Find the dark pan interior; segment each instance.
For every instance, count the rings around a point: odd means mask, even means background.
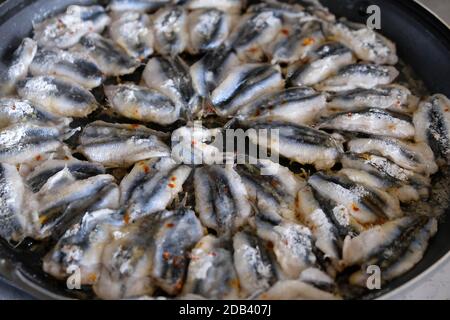
[[[450,97],[450,30],[430,13],[412,0],[372,0],[368,1],[350,0],[322,0],[323,4],[327,6],[338,16],[344,16],[354,21],[365,22],[367,17],[366,10],[367,6],[375,4],[381,7],[382,33],[396,42],[401,59],[414,68],[415,72],[424,82],[429,91],[433,93],[443,93]],[[62,11],[70,4],[89,4],[93,2],[104,4],[105,1],[94,1],[84,0],[80,1],[62,0],[10,0],[0,5],[0,72],[8,64],[13,50],[17,47],[23,37],[30,35],[32,28],[32,22],[48,15]],[[4,267],[0,267],[0,279],[2,275],[15,285],[27,291],[34,296],[41,298],[51,297],[46,293],[26,285],[17,278],[17,272],[11,272],[18,267],[22,275],[50,292],[69,297],[81,298],[90,296],[89,291],[73,292],[65,291],[62,285],[44,274],[28,252],[33,248],[27,248],[16,251],[0,240],[0,258],[5,257],[8,262]],[[415,268],[403,276],[386,285],[383,289],[370,294],[365,298],[373,298],[381,295],[400,286],[418,275],[434,264],[450,250],[450,219],[443,217],[437,234],[432,240],[424,258]]]

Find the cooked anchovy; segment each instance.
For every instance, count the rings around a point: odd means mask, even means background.
[[[150,26],[150,21],[148,15],[137,12],[125,12],[116,20],[111,24],[109,32],[113,41],[123,49],[132,57],[142,60],[153,54],[153,44],[154,40],[153,31]]]
[[[275,13],[267,11],[253,14],[247,14],[242,17],[242,20],[236,27],[229,37],[228,42],[236,51],[241,60],[251,62],[260,62],[265,56],[266,47],[272,42],[279,33],[282,27],[282,23],[281,19],[277,17]]]
[[[40,45],[51,48],[60,48],[62,49],[71,47],[79,42],[82,37],[90,32],[101,33],[106,26],[110,23],[110,19],[104,8],[98,5],[92,6],[84,6],[70,5],[64,13],[48,19],[34,25],[34,38],[38,43]]]
[[[301,273],[299,280],[303,282],[311,285],[318,289],[328,292],[332,293],[336,292],[336,284],[334,280],[326,273],[316,268],[308,268]]]
[[[415,136],[415,129],[410,116],[386,110],[375,108],[365,108],[357,111],[338,113],[320,121],[317,126],[318,129],[333,130],[348,132],[353,132],[384,136],[402,139],[409,139]]]
[[[317,288],[312,285],[299,280],[283,280],[278,282],[272,287],[267,291],[261,294],[257,299],[268,300],[332,300],[336,300],[340,298],[335,295]]]
[[[89,89],[97,87],[102,83],[103,79],[102,73],[94,63],[81,54],[57,49],[39,49],[33,61],[30,66],[30,71],[34,76],[47,75],[62,77],[75,82],[80,85]]]
[[[299,224],[288,221],[269,211],[261,211],[256,214],[255,220],[255,224],[258,236],[267,241],[271,241],[273,245],[273,250],[282,271],[290,279],[296,279],[304,269],[314,265],[316,262],[316,257],[313,252],[313,241],[311,231],[306,227]]]
[[[272,93],[266,94],[241,108],[237,113],[237,118],[244,120],[265,120],[270,121],[275,120],[307,125],[312,124],[318,114],[326,108],[326,96],[315,91],[314,89],[306,87],[295,87]]]
[[[285,3],[274,0],[265,0],[260,3],[249,6],[247,10],[248,13],[252,13],[273,12],[279,17],[283,18],[283,20],[290,19],[301,19],[310,16],[305,12],[304,7],[298,4],[293,4]]]
[[[355,90],[341,92],[333,96],[328,103],[328,108],[342,110],[353,110],[366,107],[385,109],[398,112],[407,113],[414,111],[417,107],[417,97],[413,96],[408,88],[397,84],[381,86],[370,89],[353,89]]]
[[[20,241],[33,231],[33,226],[30,211],[33,202],[32,195],[28,194],[25,184],[16,167],[16,166],[4,163],[0,163],[0,236],[9,241]]]
[[[39,76],[19,81],[18,86],[18,94],[24,99],[26,99],[42,108],[44,110],[54,115],[70,117],[85,117],[95,110],[98,106],[96,99],[88,90],[77,84],[64,80],[49,76]]]
[[[105,86],[104,89],[106,95],[112,107],[112,109],[121,115],[130,119],[157,123],[163,125],[171,124],[177,121],[180,117],[180,105],[175,103],[165,95],[156,90],[145,87],[135,85],[131,83],[117,85]]]
[[[357,88],[363,88],[368,89],[373,88],[379,85],[387,85],[394,81],[399,76],[399,71],[394,68],[396,67],[362,63],[357,64],[353,64],[340,69],[336,75],[328,79],[317,85],[318,89],[326,91],[338,91],[353,90]]]
[[[437,162],[442,165],[450,164],[450,100],[443,95],[437,94],[420,103],[419,108],[414,115],[414,124],[416,128],[416,142],[423,142],[428,143],[435,155]]]
[[[133,73],[138,68],[140,64],[138,60],[131,57],[121,48],[116,45],[113,41],[95,33],[90,33],[81,38],[78,46],[73,49],[81,54],[86,54],[97,66],[105,76],[118,76]]]
[[[325,132],[304,126],[291,124],[285,122],[275,121],[268,122],[256,121],[242,122],[244,126],[252,129],[247,133],[251,142],[267,149],[270,149],[277,154],[302,164],[313,164],[319,170],[332,168],[335,164],[339,155],[342,150],[341,142]]]
[[[191,74],[193,88],[203,97],[209,97],[211,91],[216,88],[217,85],[222,82],[225,77],[228,76],[231,69],[239,64],[239,61],[235,53],[228,48],[221,46],[215,50],[207,52],[201,59],[191,66],[190,71],[190,76]]]
[[[309,86],[314,85],[326,79],[331,75],[335,73],[342,68],[352,64],[356,61],[351,50],[337,42],[325,43],[309,54],[309,59],[313,60],[305,64],[302,60],[289,66],[287,73],[287,77],[291,85],[300,86]]]
[[[398,165],[404,168],[418,173],[431,174],[437,172],[438,168],[435,161],[433,153],[429,146],[424,143],[410,143],[391,138],[377,137],[369,137],[367,138],[361,138],[352,140],[348,143],[349,151],[355,153],[362,154],[367,153],[382,156],[394,162]]]
[[[188,270],[186,282],[183,289],[183,294],[195,294],[210,299],[237,299],[239,296],[239,281],[233,263],[233,257],[231,252],[225,248],[223,243],[218,239],[211,235],[207,235],[200,240],[191,252],[191,259]]]
[[[200,106],[198,95],[193,88],[191,78],[189,72],[189,68],[179,56],[173,58],[155,57],[149,60],[142,76],[145,83],[148,87],[157,90],[166,95],[179,105],[190,115],[194,115],[198,110]]]
[[[334,24],[328,24],[328,30],[337,41],[341,42],[350,48],[355,52],[359,59],[376,63],[377,64],[387,64],[394,65],[399,61],[396,52],[396,47],[394,43],[371,29],[362,24],[350,23],[345,21]]]
[[[170,0],[111,0],[109,4],[108,8],[114,12],[140,11],[144,12],[148,12],[154,11],[158,9],[171,2]]]
[[[171,158],[164,158],[160,159],[154,159],[137,163],[129,174],[121,181],[121,204],[126,207],[126,219],[132,222],[141,217],[153,214],[166,208],[182,190],[184,183],[191,173],[191,168],[184,165],[177,165]]]
[[[268,64],[245,64],[232,68],[229,72],[229,74],[212,93],[211,100],[217,113],[221,116],[228,116],[233,114],[241,107],[253,100],[263,93],[270,93],[284,88],[284,81],[279,69]]]
[[[176,6],[172,7],[168,7],[162,8],[156,12],[153,16],[154,41],[155,50],[162,55],[166,55],[175,56],[181,53],[186,49],[189,40],[188,21],[187,12],[182,7]]]
[[[31,160],[42,157],[45,154],[56,150],[63,146],[61,141],[63,134],[62,130],[54,125],[35,122],[27,122],[25,123],[17,123],[5,128],[0,131],[0,162],[14,164],[18,164],[31,161]]]
[[[123,224],[123,217],[120,211],[108,209],[103,209],[86,213],[79,222],[70,227],[59,240],[55,246],[43,259],[43,267],[44,271],[61,280],[68,278],[73,272],[74,267],[79,268],[81,278],[80,281],[82,285],[91,285],[95,283],[100,276],[101,264],[101,259],[104,246],[112,240],[112,233],[120,228]]]
[[[340,257],[341,244],[339,230],[334,223],[334,219],[325,213],[320,204],[315,198],[311,186],[305,186],[298,192],[297,209],[301,222],[302,221],[311,229],[314,239],[315,246],[324,253],[326,258],[338,260]]]
[[[241,289],[241,294],[245,297],[253,295],[257,292],[264,291],[270,288],[277,280],[277,276],[270,253],[261,239],[247,232],[243,231],[236,234],[233,239],[234,259],[235,267],[239,278],[239,282]]]
[[[37,43],[33,40],[29,38],[25,38],[22,42],[20,46],[16,49],[12,56],[12,60],[11,64],[7,70],[1,75],[0,80],[0,93],[3,95],[9,94],[13,92],[18,81],[23,79],[27,76],[29,67],[34,58],[37,51]]]
[[[238,174],[231,168],[225,168],[217,166],[207,166],[195,169],[195,181],[194,179],[195,191],[196,209],[203,224],[209,228],[213,229],[217,232],[219,236],[230,238],[235,231],[246,222],[251,212],[251,208],[247,198],[247,192]]]
[[[170,155],[170,151],[167,145],[160,140],[163,134],[159,132],[140,125],[124,124],[116,124],[99,121],[95,121],[84,128],[80,137],[80,142],[79,151],[85,155],[89,161],[101,163],[108,167],[129,166],[138,161],[156,157],[166,156]]]
[[[105,174],[105,168],[101,165],[96,163],[74,159],[65,160],[49,159],[40,164],[33,169],[33,171],[26,176],[26,182],[33,192],[38,192],[47,181],[51,177],[65,168],[67,168],[72,175],[77,179],[85,179],[96,175]]]

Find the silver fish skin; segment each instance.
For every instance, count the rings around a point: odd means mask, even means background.
[[[36,54],[37,50],[37,43],[33,40],[29,38],[24,38],[21,43],[19,47],[15,50],[12,56],[11,65],[1,74],[0,81],[0,93],[2,96],[10,94],[14,92],[17,82],[26,78],[28,74],[30,64],[31,64]]]
[[[371,136],[366,138],[360,138],[354,139],[348,142],[349,151],[354,153],[361,154],[369,153],[370,154],[382,156],[392,161],[401,167],[415,172],[421,174],[430,175],[438,171],[438,167],[435,161],[434,155],[430,147],[424,143],[411,143],[391,138]]]
[[[97,162],[102,164],[107,167],[127,167],[138,161],[148,159],[155,157],[170,156],[170,148],[160,139],[166,135],[141,125],[108,123],[103,121],[95,121],[84,128],[81,134],[79,150],[89,161]]]
[[[391,83],[399,76],[399,72],[394,66],[379,65],[364,63],[358,63],[349,65],[339,70],[337,74],[316,85],[317,90],[335,92],[351,90],[359,88],[370,89],[380,85],[386,85]]]
[[[180,57],[177,56],[172,58],[167,57],[154,57],[149,60],[143,72],[142,79],[149,88],[159,91],[169,97],[177,104],[179,104],[181,109],[185,112],[188,117],[195,115],[199,110],[200,106],[199,96],[194,90],[188,66]]]
[[[294,4],[286,3],[274,0],[264,0],[259,3],[251,5],[247,9],[246,13],[253,13],[253,14],[265,12],[273,12],[279,17],[283,19],[283,21],[287,20],[296,19],[303,19],[311,17],[305,10],[303,6],[299,4]]]
[[[221,240],[211,235],[207,235],[200,240],[191,252],[191,260],[189,264],[186,281],[183,290],[183,294],[195,294],[208,299],[235,299],[239,298],[239,286],[238,288],[239,279],[233,264],[233,254],[225,245]]]
[[[279,68],[266,64],[243,64],[243,65],[235,67],[230,70],[228,75],[211,94],[211,101],[217,114],[221,116],[229,116],[234,114],[237,110],[258,97],[262,94],[270,93],[284,88],[284,81]]]
[[[141,61],[153,54],[154,37],[152,28],[150,22],[149,16],[143,13],[135,12],[124,12],[120,17],[112,22],[109,29],[109,33],[112,40],[124,50],[125,50],[128,55]]]
[[[196,168],[194,178],[196,209],[203,224],[207,227],[215,230],[220,237],[230,238],[241,226],[245,224],[251,213],[251,207],[247,199],[247,194],[246,189],[237,173],[230,167],[225,168],[215,165]]]
[[[344,44],[357,54],[359,59],[372,62],[378,64],[384,64],[395,65],[398,61],[395,44],[391,41],[380,34],[362,24],[351,23],[346,21],[336,23],[327,25],[327,31],[338,41]]]
[[[189,43],[187,50],[193,55],[216,49],[222,45],[228,37],[234,24],[235,16],[219,10],[212,8],[210,9],[205,9],[195,10],[190,13],[188,17],[189,35]]]
[[[170,0],[111,0],[108,7],[111,11],[120,13],[132,11],[143,12],[153,12],[170,3]]]
[[[370,107],[371,108],[376,108],[385,109],[396,112],[405,113],[409,113],[414,112],[417,108],[418,98],[412,95],[411,91],[406,87],[396,84],[392,84],[390,85],[379,86],[371,89],[364,89],[360,88],[349,91],[340,92],[332,96],[328,102],[328,107],[331,111],[335,109],[344,111]]]
[[[282,280],[274,284],[270,289],[258,296],[258,300],[338,300],[341,298],[334,294],[319,289],[312,285],[302,281],[298,280]]]
[[[439,94],[432,96],[421,102],[418,109],[414,115],[413,121],[416,128],[416,132],[415,141],[427,143],[431,148],[439,165],[445,165],[450,163],[450,101],[446,96]]]
[[[100,276],[101,264],[101,259],[104,246],[108,244],[113,238],[112,233],[120,229],[124,223],[121,210],[103,209],[99,210],[85,213],[80,221],[71,226],[63,235],[49,253],[43,258],[43,270],[47,273],[58,279],[63,280],[67,278],[71,275],[71,268],[78,267],[80,271],[82,285],[93,285]]]
[[[249,138],[251,142],[265,148],[270,149],[277,154],[302,164],[313,164],[317,170],[328,169],[332,168],[337,161],[343,149],[341,141],[323,131],[300,125],[296,125],[285,122],[277,121],[263,122],[265,121],[251,121],[247,122],[240,122],[247,128],[251,128],[248,133]]]
[[[391,137],[401,139],[410,139],[414,137],[415,133],[415,127],[410,116],[386,110],[375,108],[365,108],[356,111],[352,111],[334,114],[319,121],[316,127],[319,129],[343,131],[344,132],[354,132],[366,134]]]
[[[89,33],[101,33],[111,20],[103,7],[98,5],[90,6],[86,6],[70,5],[65,12],[56,16],[43,21],[34,25],[34,38],[40,46],[54,48],[66,49],[71,47],[78,43],[83,36]]]
[[[277,281],[278,277],[276,269],[273,265],[274,261],[272,259],[271,254],[263,241],[257,237],[246,231],[242,231],[235,234],[233,238],[233,243],[234,253],[233,258],[236,271],[239,278],[239,282],[241,291],[241,296],[245,298],[253,295],[257,292],[265,291],[269,288]]]
[[[186,10],[179,6],[169,6],[159,9],[152,17],[152,22],[154,34],[154,47],[157,52],[162,55],[175,56],[183,52],[187,48],[189,40],[188,21],[188,15]]]
[[[104,89],[105,94],[113,110],[121,115],[130,119],[161,124],[162,125],[168,125],[173,123],[180,119],[180,105],[173,102],[170,98],[156,90],[141,86],[136,85],[132,83],[124,83],[124,84],[105,86]]]
[[[227,41],[227,45],[232,46],[240,59],[245,62],[260,62],[266,57],[267,48],[279,33],[282,27],[282,20],[273,12],[268,11],[254,14],[247,14],[242,17],[241,21],[233,30]]]
[[[343,45],[337,42],[330,42],[322,45],[315,50],[311,52],[307,58],[310,62],[299,61],[289,66],[287,70],[287,74],[288,82],[293,86],[310,86],[315,85],[331,76],[343,68],[356,62],[356,60],[353,55],[352,51]]]
[[[309,125],[313,123],[317,116],[321,111],[325,110],[327,104],[325,95],[314,90],[308,87],[295,87],[272,93],[266,94],[244,106],[237,112],[236,117],[243,120],[247,119],[251,121],[254,120],[264,120],[271,121],[273,120],[289,122],[296,124]]]
[[[121,204],[126,207],[126,219],[132,222],[141,217],[153,214],[164,209],[173,202],[176,197],[183,189],[183,185],[191,173],[191,168],[185,165],[177,165],[171,158],[164,158],[160,159],[153,159],[148,161],[138,162],[133,168],[129,175],[124,178],[120,186],[121,190]]]
[[[93,94],[83,87],[73,82],[50,76],[36,76],[38,77],[29,78],[19,81],[18,86],[18,92],[21,97],[37,105],[44,110],[57,116],[66,117],[85,117],[94,111],[99,106]]]
[[[327,291],[325,292],[335,293],[337,290],[337,286],[334,279],[329,275],[323,271],[317,268],[312,267],[303,271],[300,276],[299,280],[307,284],[309,284],[320,290]]]
[[[326,22],[333,23],[337,20],[336,19],[335,15],[331,13],[327,7],[323,6],[320,2],[320,0],[299,0],[298,3],[304,7],[306,12],[317,17],[321,20],[325,21]]]
[[[183,0],[179,1],[175,0],[175,2],[179,2],[184,3],[186,7],[190,10],[203,9],[208,9],[215,8],[222,11],[233,13],[240,13],[246,2],[242,0]]]
[[[80,54],[84,54],[93,61],[105,76],[119,76],[133,73],[140,65],[140,61],[130,56],[120,47],[113,42],[113,41],[95,33],[89,33],[80,39],[79,44],[71,50]]]
[[[58,49],[52,49],[40,48],[37,52],[30,66],[30,71],[33,76],[57,76],[72,81],[85,88],[90,89],[100,86],[103,81],[103,76],[97,65],[82,55],[77,53]]]

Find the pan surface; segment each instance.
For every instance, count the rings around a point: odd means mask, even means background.
[[[414,1],[408,0],[362,0],[321,0],[335,15],[347,17],[350,21],[365,22],[367,18],[366,8],[371,5],[378,5],[381,10],[382,34],[390,38],[397,44],[399,56],[407,65],[411,66],[419,78],[423,80],[428,90],[434,93],[442,93],[450,97],[450,29],[436,17]],[[43,273],[36,257],[40,252],[34,252],[35,247],[23,245],[18,249],[14,249],[0,240],[0,278],[9,283],[29,293],[36,298],[88,298],[92,296],[89,290],[73,291],[65,289],[64,285]],[[44,17],[62,11],[70,4],[90,4],[94,2],[104,4],[108,1],[72,0],[10,0],[0,4],[0,33],[2,41],[0,43],[0,73],[8,64],[12,53],[24,37],[30,35],[33,21],[38,21]],[[413,279],[434,265],[450,251],[450,219],[444,215],[441,220],[440,227],[437,234],[430,242],[429,248],[421,262],[409,272],[386,285],[380,290],[375,291],[364,298],[373,298],[378,297],[397,288]],[[450,215],[450,207],[446,213]]]

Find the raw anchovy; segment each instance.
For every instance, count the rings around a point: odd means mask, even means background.
[[[438,167],[435,161],[433,153],[429,146],[424,143],[410,143],[391,138],[379,137],[372,136],[367,138],[361,138],[352,140],[348,143],[349,151],[354,153],[361,154],[367,153],[382,156],[392,161],[403,168],[419,173],[432,174],[438,171]]]
[[[309,54],[309,55],[306,59],[312,60],[306,64],[303,60],[293,64],[288,67],[287,76],[291,85],[298,86],[312,86],[324,80],[342,68],[356,62],[352,52],[348,48],[337,42],[325,43]]]
[[[321,290],[312,285],[299,280],[283,280],[278,282],[268,290],[260,295],[257,299],[268,300],[335,300],[340,299],[340,297],[326,291]]]
[[[237,113],[237,118],[243,120],[265,120],[270,121],[275,120],[307,125],[312,124],[318,114],[325,109],[327,104],[325,95],[307,87],[295,87],[272,93],[266,94],[241,108]]]
[[[381,85],[387,85],[394,81],[398,77],[399,72],[395,67],[389,66],[361,63],[360,63],[350,65],[343,68],[338,71],[337,75],[331,77],[316,86],[318,89],[324,91],[331,91],[335,92],[338,91],[353,90],[359,88],[369,89]]]
[[[121,48],[116,45],[113,41],[95,33],[90,33],[81,38],[78,46],[73,50],[82,54],[86,54],[97,66],[105,76],[119,76],[133,73],[138,68],[140,64],[138,60],[131,57]]]
[[[263,93],[270,93],[284,88],[284,81],[279,69],[268,64],[245,64],[232,68],[229,72],[229,74],[211,94],[211,100],[216,112],[221,116],[228,116],[233,114],[240,108],[253,100]]]
[[[166,208],[183,189],[183,184],[189,176],[191,172],[191,168],[184,165],[178,165],[170,158],[160,158],[147,161],[138,162],[133,168],[129,174],[123,178],[120,186],[121,190],[121,200],[122,206],[126,207],[126,214],[125,216],[128,221],[132,222],[141,217],[153,214]]]
[[[20,45],[15,51],[12,56],[12,62],[8,69],[1,75],[0,80],[0,93],[3,95],[11,94],[13,92],[18,81],[23,79],[27,76],[29,67],[32,62],[37,51],[37,43],[33,40],[29,38],[25,38]]]
[[[235,231],[246,222],[251,213],[251,208],[248,202],[246,189],[237,173],[231,168],[226,168],[216,165],[196,168],[194,181],[195,191],[196,209],[203,224],[207,227],[215,230],[219,236],[230,238]]]
[[[55,115],[67,117],[85,117],[94,111],[99,106],[94,96],[85,88],[72,82],[49,76],[39,76],[19,81],[17,90],[20,96],[39,106],[44,110]]]
[[[112,85],[104,87],[105,94],[113,110],[121,115],[130,119],[156,123],[163,125],[171,124],[177,121],[180,117],[180,105],[173,102],[170,98],[156,90],[136,85],[132,83],[125,83],[127,84]]]
[[[111,24],[109,32],[113,41],[126,51],[131,57],[136,58],[142,61],[144,59],[153,54],[153,46],[154,38],[153,31],[150,26],[150,21],[148,15],[137,12],[125,12],[116,20]]]
[[[416,128],[415,142],[426,142],[433,151],[438,164],[445,165],[450,163],[450,101],[446,96],[437,94],[420,103],[419,108],[414,115],[414,124]]]
[[[409,139],[415,136],[415,129],[410,116],[386,110],[375,108],[366,108],[356,111],[339,113],[332,115],[320,121],[317,126],[318,129],[333,130],[348,132],[354,132],[374,135],[385,136],[402,139]]]
[[[45,75],[61,77],[73,81],[82,86],[91,89],[99,86],[103,81],[103,76],[97,65],[88,59],[85,58],[82,54],[56,49],[43,49],[39,49],[33,61],[30,66],[30,71],[33,76],[43,76]]]
[[[200,9],[206,9],[215,8],[219,10],[228,12],[233,13],[240,13],[242,8],[244,7],[244,0],[178,0],[178,2],[185,3],[187,8],[191,10]]]
[[[176,56],[184,51],[188,45],[189,37],[187,12],[182,7],[177,6],[173,7],[160,8],[153,16],[154,41],[155,50],[162,55]]]
[[[92,6],[84,6],[70,5],[64,13],[48,19],[34,25],[34,38],[38,43],[40,45],[51,48],[59,48],[63,49],[71,47],[78,43],[83,36],[92,32],[97,33],[101,33],[111,20],[103,7],[98,5]]]
[[[183,289],[183,294],[195,294],[208,299],[237,299],[239,296],[239,281],[233,263],[233,258],[232,254],[219,239],[211,235],[207,235],[201,239],[193,249],[191,253],[191,259],[188,270],[186,282]]]
[[[124,12],[131,11],[150,12],[155,11],[158,9],[171,2],[170,0],[111,0],[109,4],[108,8],[114,12]]]
[[[95,121],[84,128],[80,137],[80,142],[79,151],[88,158],[88,160],[100,163],[108,167],[129,166],[138,161],[155,157],[167,156],[170,155],[170,150],[166,144],[161,141],[163,134],[159,132],[140,125],[124,124],[116,124],[99,121]]]

